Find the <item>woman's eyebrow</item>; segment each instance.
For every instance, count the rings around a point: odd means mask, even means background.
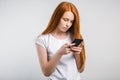
[[[71,20],[67,17],[63,17],[63,19],[68,19],[66,20],[75,21],[73,20],[75,19]]]

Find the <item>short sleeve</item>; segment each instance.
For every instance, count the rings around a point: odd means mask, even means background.
[[[46,44],[45,39],[41,34],[39,37],[38,36],[35,42],[35,44],[42,46],[44,48],[46,48],[46,46],[45,42]]]

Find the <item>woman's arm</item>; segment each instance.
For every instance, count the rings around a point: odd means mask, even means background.
[[[59,61],[62,55],[66,53],[67,52],[66,47],[68,47],[68,45],[63,45],[56,53],[53,57],[53,58],[48,61],[48,57],[47,50],[41,46],[40,45],[36,45],[36,47],[38,55],[39,60],[43,74],[46,76],[48,76],[53,72],[57,65],[57,64]]]

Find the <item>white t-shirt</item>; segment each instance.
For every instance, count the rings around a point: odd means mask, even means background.
[[[48,77],[48,80],[80,80],[80,75],[77,69],[77,68],[74,56],[73,57],[73,53],[70,53],[66,55],[63,55],[59,61],[57,66],[53,73]],[[65,39],[63,39],[61,40],[56,38],[50,34],[45,34],[47,35],[41,35],[37,38],[36,42],[39,46],[40,45],[46,49],[48,53],[49,58],[51,59],[56,53],[56,52],[63,44],[68,43],[68,44],[71,43],[71,39],[69,34]]]

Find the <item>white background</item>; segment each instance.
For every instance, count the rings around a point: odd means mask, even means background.
[[[45,80],[40,68],[36,51],[35,44],[35,40],[38,35],[45,29],[53,11],[55,8],[62,0],[30,0],[0,0],[0,80]],[[120,80],[120,75],[119,77],[120,71],[120,22],[120,1],[118,0],[68,0],[74,3],[78,9],[80,14],[81,24],[81,32],[85,41],[86,55],[87,59],[86,60],[86,66],[85,71],[81,74],[82,80]]]

